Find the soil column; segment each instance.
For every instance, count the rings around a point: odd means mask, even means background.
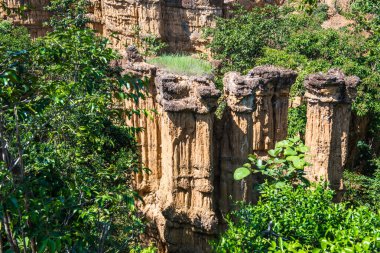
[[[304,85],[306,89],[307,111],[307,121],[305,139],[305,144],[310,148],[309,155],[309,161],[312,165],[306,169],[309,179],[313,181],[325,180],[329,182],[332,189],[337,190],[343,190],[343,169],[347,160],[348,138],[351,115],[351,104],[356,95],[356,86],[360,81],[358,77],[346,77],[343,73],[338,70],[331,70],[326,74],[321,73],[309,75],[305,80]]]
[[[262,80],[256,77],[242,76],[236,72],[228,72],[224,78],[224,92],[226,97],[227,107],[225,111],[221,122],[223,130],[220,142],[220,159],[219,163],[220,169],[220,197],[219,202],[220,210],[224,213],[228,212],[232,207],[235,201],[240,200],[251,201],[253,187],[251,178],[245,180],[237,181],[233,180],[233,175],[236,168],[240,167],[248,161],[248,155],[252,153],[252,137],[253,125],[252,114],[255,109],[255,96],[256,90]]]
[[[207,252],[209,247],[207,234],[215,234],[217,222],[213,198],[214,184],[213,179],[214,175],[213,160],[213,130],[214,116],[213,111],[215,110],[220,93],[216,88],[212,80],[207,77],[188,77],[159,72],[155,81],[158,91],[157,99],[162,106],[161,127],[162,153],[162,176],[157,194],[161,212],[166,221],[159,229],[169,252]]]

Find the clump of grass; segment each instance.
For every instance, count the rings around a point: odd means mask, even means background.
[[[155,65],[159,67],[167,70],[174,73],[184,75],[198,75],[211,74],[212,70],[211,64],[207,61],[199,59],[194,58],[190,56],[182,55],[163,55],[149,60],[148,59],[148,63]]]

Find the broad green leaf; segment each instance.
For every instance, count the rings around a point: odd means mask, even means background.
[[[304,161],[300,159],[296,159],[292,160],[292,162],[295,168],[299,169],[303,169],[305,165],[305,161]]]
[[[289,145],[289,141],[288,140],[284,140],[279,142],[278,141],[275,145],[275,148],[280,148],[287,147]]]
[[[240,180],[246,177],[251,174],[251,170],[245,167],[239,167],[241,168],[237,168],[234,173],[234,179],[236,180]]]
[[[276,154],[275,150],[272,149],[268,151],[268,154],[273,157],[277,156],[276,155]]]
[[[287,156],[286,159],[288,161],[292,161],[300,158],[297,156]]]
[[[287,156],[296,156],[298,153],[294,150],[290,148],[286,148],[284,152],[284,155]]]
[[[303,153],[305,153],[310,150],[309,149],[307,146],[300,146],[296,148],[298,149],[297,150]]]
[[[326,250],[327,249],[328,241],[325,239],[321,239],[320,242],[322,250]]]

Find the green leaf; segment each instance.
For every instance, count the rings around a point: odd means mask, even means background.
[[[239,167],[241,168],[237,168],[234,173],[234,179],[236,180],[240,180],[246,177],[251,174],[251,170],[245,167]]]
[[[275,185],[276,188],[282,188],[286,186],[286,183],[284,182],[277,182]]]
[[[284,141],[277,142],[275,145],[276,150],[278,148],[288,147],[287,146],[289,145],[289,141],[287,140],[282,140]]]
[[[272,149],[268,151],[268,153],[270,156],[275,157],[276,155],[276,151]]]
[[[296,149],[299,151],[303,153],[307,153],[305,152],[309,151],[309,148],[306,146],[300,146]]]
[[[251,164],[250,163],[246,163],[242,166],[249,169],[251,169]]]
[[[41,245],[40,246],[38,250],[38,253],[44,253],[46,248],[47,248],[47,244],[49,240],[50,239],[47,239],[43,240]]]
[[[284,152],[284,155],[287,156],[296,156],[298,153],[294,150],[290,148],[286,148]]]
[[[249,154],[248,156],[248,160],[253,163],[255,163],[255,162],[257,158],[258,157],[254,154]]]
[[[15,208],[19,208],[19,205],[17,199],[15,197],[11,197],[10,200],[12,204],[13,204]]]
[[[281,164],[285,162],[287,160],[283,159],[280,159],[276,158],[272,161],[277,164]]]
[[[306,164],[304,160],[299,159],[295,159],[293,160],[292,161],[292,162],[295,168],[299,169],[303,169],[305,167],[305,163]]]
[[[288,161],[292,161],[300,158],[297,156],[287,156],[286,159]]]
[[[321,239],[323,240],[320,240],[322,250],[326,250],[327,249],[328,241],[325,239]]]

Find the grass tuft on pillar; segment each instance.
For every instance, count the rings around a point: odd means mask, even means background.
[[[155,65],[158,67],[165,69],[176,74],[185,75],[200,75],[211,74],[212,70],[212,66],[211,63],[205,60],[195,58],[187,55],[172,54],[170,55],[164,55],[150,59],[149,58],[148,63]]]

